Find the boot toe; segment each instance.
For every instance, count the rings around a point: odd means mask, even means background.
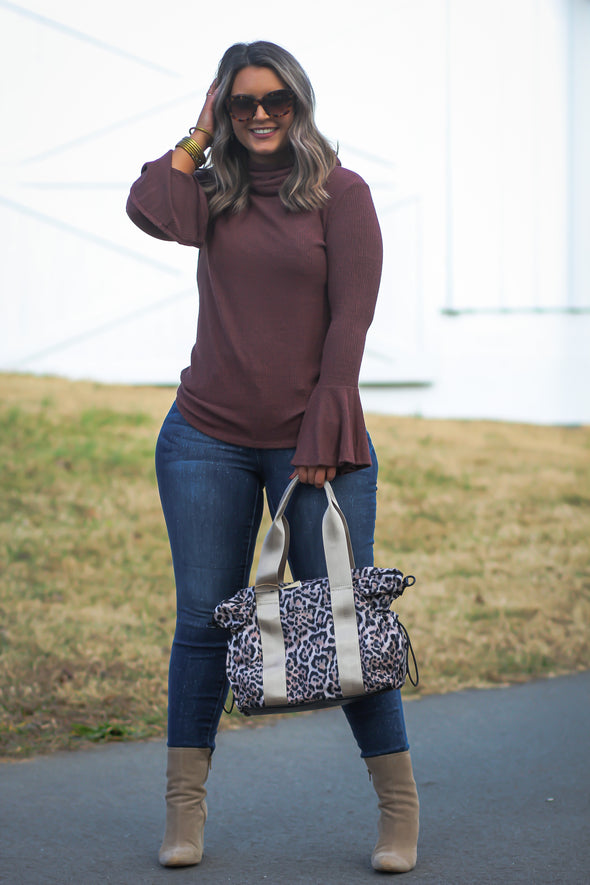
[[[380,872],[399,873],[403,873],[411,871],[416,866],[416,858],[406,858],[392,851],[384,850],[373,852],[371,860],[373,869]]]
[[[176,845],[168,849],[162,848],[158,855],[159,864],[166,867],[171,867],[195,865],[201,861],[203,852],[193,845],[187,844],[185,845]]]

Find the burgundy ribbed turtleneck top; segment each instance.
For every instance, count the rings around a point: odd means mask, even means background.
[[[339,166],[334,169],[325,185],[331,199],[322,210],[297,213],[285,209],[277,195],[291,168],[268,169],[252,166],[249,207],[238,214],[225,213],[209,224],[207,197],[200,183],[207,170],[190,175],[172,168],[170,151],[161,158],[144,166],[130,193],[126,210],[133,222],[150,235],[200,248],[198,267],[199,309],[197,335],[189,366],[181,374],[176,406],[189,423],[205,434],[237,445],[261,448],[295,448],[294,466],[335,466],[344,471],[369,466],[370,456],[358,388],[358,378],[367,330],[372,320],[381,272],[382,246],[379,226],[368,186],[358,175]]]

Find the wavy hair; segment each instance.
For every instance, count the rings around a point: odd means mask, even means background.
[[[250,179],[248,168],[248,152],[234,136],[230,117],[225,108],[226,98],[230,95],[235,77],[240,70],[248,66],[265,67],[271,69],[295,95],[294,118],[288,131],[290,148],[294,162],[292,171],[280,189],[279,196],[284,206],[290,211],[305,211],[317,209],[326,203],[329,196],[324,186],[327,178],[337,163],[336,153],[327,140],[318,130],[314,120],[315,96],[309,78],[297,60],[285,49],[271,42],[259,41],[248,44],[239,43],[232,46],[223,55],[217,71],[217,93],[214,105],[215,133],[210,156],[210,172],[203,184],[209,196],[210,216],[215,217],[227,210],[237,214],[246,207],[249,199]]]

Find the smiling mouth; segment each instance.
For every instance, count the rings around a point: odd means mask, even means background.
[[[254,134],[265,135],[270,134],[278,130],[275,129],[277,128],[272,127],[270,128],[259,128],[249,130]]]

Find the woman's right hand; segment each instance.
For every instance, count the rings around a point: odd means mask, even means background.
[[[214,131],[214,122],[213,105],[216,93],[216,79],[208,88],[206,99],[197,121],[195,129],[191,132],[191,137],[204,151],[210,146],[213,139]],[[192,175],[195,170],[195,164],[190,155],[182,148],[175,148],[172,157],[172,167],[187,174]]]
[[[213,106],[217,89],[217,83],[215,79],[208,88],[205,102],[198,118],[196,126],[200,128],[196,129],[192,136],[204,148],[208,147],[211,143],[214,132],[215,122],[213,110]],[[204,133],[200,131],[201,127],[211,134],[211,139]]]

